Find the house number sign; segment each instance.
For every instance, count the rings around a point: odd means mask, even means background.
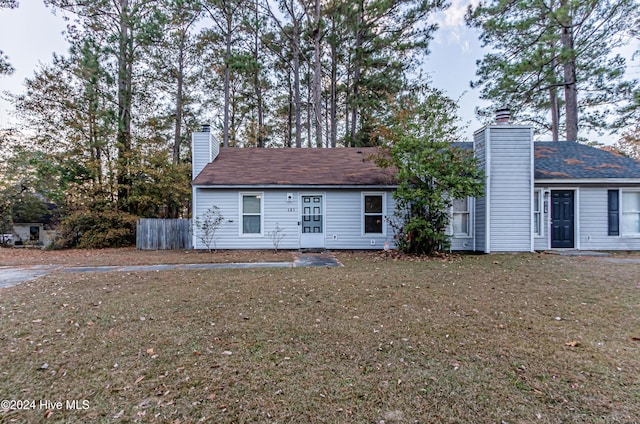
[[[291,208],[287,208],[287,212],[297,212],[297,208],[293,207]]]

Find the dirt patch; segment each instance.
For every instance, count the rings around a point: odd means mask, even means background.
[[[13,248],[0,248],[0,266],[53,265],[76,266],[122,266],[168,264],[254,262],[270,262],[291,261],[292,253],[288,251],[258,250],[221,250],[214,252],[195,250],[161,250],[157,251],[139,250],[132,248],[108,249],[90,249],[52,250]]]

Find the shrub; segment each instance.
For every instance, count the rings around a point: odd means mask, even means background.
[[[56,246],[63,248],[94,248],[123,247],[135,245],[135,234],[138,217],[127,213],[115,210],[93,211],[83,211],[74,212],[63,219],[61,223],[61,237]]]

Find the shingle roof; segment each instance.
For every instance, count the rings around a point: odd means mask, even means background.
[[[347,148],[319,149],[309,148],[295,149],[221,148],[217,159],[207,165],[191,184],[198,186],[253,186],[276,185],[315,186],[361,186],[396,185],[395,168],[381,169],[370,158],[377,152],[377,148]],[[624,156],[575,142],[563,141],[559,142],[535,142],[535,179],[608,179],[613,178],[640,179],[640,162]],[[452,143],[456,148],[472,149],[473,143]]]
[[[555,142],[535,142],[535,179],[583,179],[640,178],[640,162],[625,156],[576,142],[563,141]]]
[[[296,148],[279,149],[273,148],[221,148],[218,157],[212,162],[206,165],[200,174],[193,180],[192,185],[200,186],[219,185],[251,186],[264,185],[299,185],[304,186],[333,185],[353,185],[360,186],[395,185],[395,169],[380,169],[370,157],[377,152],[377,148],[336,148],[332,149]]]

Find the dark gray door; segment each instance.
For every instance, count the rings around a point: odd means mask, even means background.
[[[569,190],[551,191],[552,202],[551,209],[551,248],[574,248],[574,192]]]

